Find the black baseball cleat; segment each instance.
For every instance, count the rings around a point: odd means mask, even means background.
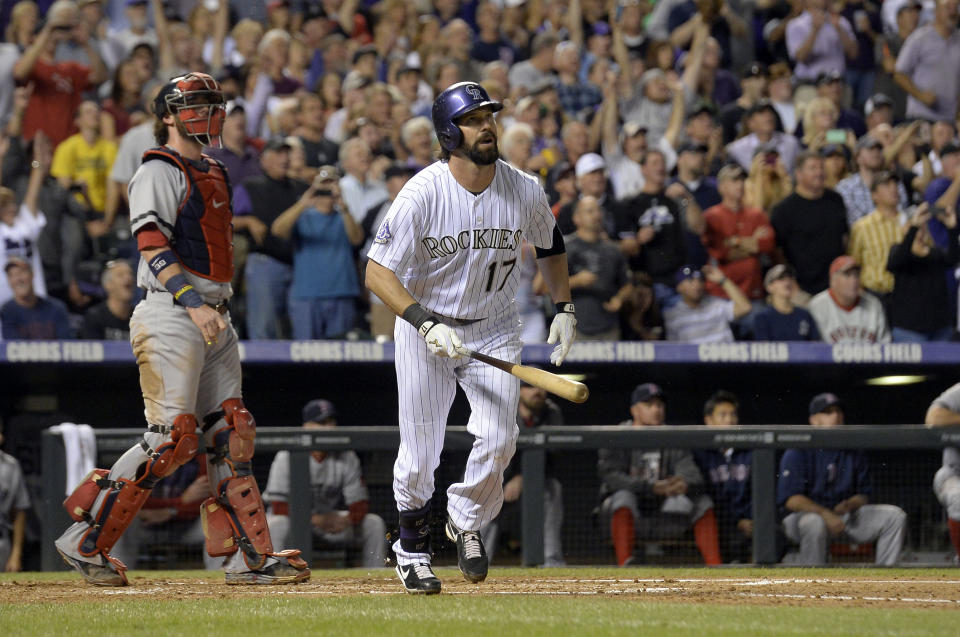
[[[465,579],[473,583],[478,583],[484,581],[488,574],[489,560],[478,531],[461,531],[449,518],[445,528],[446,536],[451,542],[455,542],[458,550],[458,566]]]
[[[418,564],[396,565],[396,571],[406,591],[412,594],[437,594],[441,592],[442,583],[434,573],[429,563],[416,563]]]

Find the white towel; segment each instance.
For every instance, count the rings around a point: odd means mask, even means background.
[[[70,495],[87,474],[95,468],[96,455],[96,441],[92,426],[65,422],[50,428],[54,432],[58,432],[63,436],[66,459],[66,473],[65,494]]]

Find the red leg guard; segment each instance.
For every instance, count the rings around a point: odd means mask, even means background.
[[[635,529],[633,516],[629,509],[625,508],[621,508],[616,510],[613,514],[611,522],[611,537],[614,547],[618,565],[622,566],[633,556],[635,535]]]
[[[148,462],[146,470],[157,479],[163,478],[173,473],[176,469],[192,459],[196,455],[198,448],[198,438],[196,434],[197,424],[196,417],[192,414],[181,414],[175,418],[171,435],[171,442],[160,445]]]
[[[948,526],[950,538],[956,552],[959,557],[960,555],[960,521],[955,520],[948,518]]]
[[[719,535],[717,521],[712,507],[698,520],[694,524],[693,528],[695,541],[706,565],[721,565],[722,561],[719,546]]]
[[[201,508],[201,517],[203,530],[206,541],[206,547],[208,554],[214,557],[231,555],[237,551],[238,547],[234,537],[234,529],[227,511],[212,497],[204,501]]]
[[[73,520],[77,522],[87,520],[89,513],[102,489],[102,480],[107,478],[110,470],[102,469],[94,469],[84,478],[71,495],[64,500],[63,506]]]
[[[246,539],[257,553],[268,554],[273,552],[273,547],[267,524],[263,502],[256,481],[252,475],[228,480],[222,492],[230,506],[235,517],[235,522],[240,528],[235,529],[238,535]]]
[[[254,453],[254,441],[256,433],[256,424],[252,415],[245,407],[241,398],[232,398],[223,402],[224,418],[233,430],[230,435],[229,442],[229,449],[231,460],[243,462],[249,461]]]
[[[150,489],[140,487],[132,481],[122,478],[113,484],[120,484],[119,488],[113,487],[108,493],[92,526],[85,534],[78,549],[81,554],[88,557],[101,553],[108,558],[109,551],[135,518],[150,494]]]

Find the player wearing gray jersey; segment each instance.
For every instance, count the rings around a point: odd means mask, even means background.
[[[446,536],[457,543],[459,568],[467,581],[480,582],[487,576],[488,560],[478,530],[498,516],[503,500],[502,475],[515,450],[519,379],[473,359],[461,359],[462,346],[508,361],[519,362],[522,345],[516,299],[523,239],[536,247],[539,267],[558,310],[547,342],[557,343],[550,360],[559,366],[573,341],[575,324],[562,239],[540,183],[499,160],[494,113],[502,108],[478,84],[463,81],[443,91],[433,105],[433,121],[443,149],[440,161],[422,170],[403,187],[381,224],[369,253],[366,286],[400,317],[394,331],[401,443],[394,469],[394,493],[399,513],[400,537],[392,546],[397,558],[397,572],[408,593],[439,593],[442,585],[431,569],[429,513],[448,413],[459,382],[472,406],[467,430],[476,437],[462,480],[448,487]]]
[[[273,551],[264,509],[251,466],[256,428],[254,419],[242,401],[237,335],[226,317],[233,273],[231,192],[225,169],[219,162],[202,154],[202,148],[218,140],[223,120],[223,96],[218,83],[206,73],[189,73],[165,83],[154,103],[158,148],[149,150],[129,185],[131,222],[141,255],[137,281],[148,292],[131,317],[130,336],[139,369],[148,428],[142,439],[119,458],[110,470],[96,469],[87,476],[63,504],[75,522],[55,542],[60,555],[92,585],[126,586],[125,564],[109,554],[159,481],[195,457],[200,443],[196,430],[202,425],[212,496],[200,505],[207,550],[212,557],[228,556],[224,564],[227,584],[287,583],[307,580],[310,573],[297,551]]]
[[[960,448],[952,445],[943,449],[942,466],[934,475],[933,489],[939,501],[946,511],[950,539],[960,561]],[[946,390],[932,402],[927,411],[925,418],[926,425],[931,427],[960,426],[960,382]]]
[[[25,482],[23,473],[18,461],[12,456],[0,451],[0,571],[9,572],[19,572],[22,568],[22,560],[26,526],[26,510],[30,508],[30,501]],[[0,421],[0,445],[3,441],[2,421]]]

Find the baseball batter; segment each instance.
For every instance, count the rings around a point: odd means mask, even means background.
[[[449,486],[446,535],[457,544],[459,569],[467,580],[478,583],[486,578],[489,562],[478,531],[498,515],[503,499],[502,476],[515,450],[519,381],[514,376],[474,360],[461,358],[462,345],[508,361],[519,362],[522,345],[516,299],[523,239],[536,246],[539,266],[558,310],[547,341],[557,344],[550,361],[559,366],[574,340],[575,323],[563,242],[539,182],[499,160],[495,112],[501,109],[476,82],[460,82],[443,91],[433,104],[432,117],[442,149],[441,160],[422,170],[403,187],[380,226],[369,254],[366,285],[404,321],[397,321],[394,333],[401,441],[394,469],[394,493],[399,513],[400,538],[394,543],[398,575],[409,593],[440,593],[441,583],[431,569],[430,504],[449,410],[459,382],[472,408],[467,428],[476,437],[462,481]]]
[[[251,470],[256,425],[241,396],[241,374],[236,334],[228,320],[226,304],[232,293],[232,218],[230,185],[223,165],[200,152],[219,138],[224,116],[224,99],[218,83],[206,73],[190,73],[168,81],[154,102],[156,140],[161,146],[147,151],[129,186],[131,224],[141,255],[136,281],[148,294],[136,307],[130,320],[130,338],[139,367],[148,428],[142,439],[119,458],[109,471],[98,469],[90,473],[63,504],[75,522],[55,543],[64,560],[93,585],[126,586],[125,565],[109,552],[137,515],[156,483],[196,456],[199,444],[197,429],[202,427],[213,496],[203,502],[201,510],[208,554],[228,557],[224,564],[227,584],[287,583],[308,579],[310,572],[298,551],[274,552],[260,494]]]
[[[950,540],[960,560],[960,448],[953,446],[944,448],[941,468],[936,472],[933,483],[933,489],[939,501],[946,510]],[[925,420],[926,425],[933,427],[952,426],[960,426],[960,382],[945,391],[933,401],[927,411]]]

